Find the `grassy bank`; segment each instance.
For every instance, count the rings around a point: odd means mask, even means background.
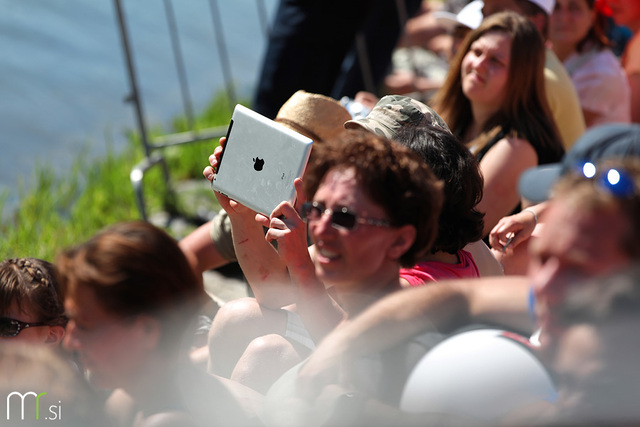
[[[55,177],[43,167],[36,167],[34,184],[28,190],[19,195],[18,207],[12,212],[3,212],[3,203],[0,199],[0,259],[30,256],[53,261],[60,249],[83,241],[105,226],[120,221],[139,219],[132,186],[129,180],[129,174],[133,166],[143,158],[143,151],[137,134],[133,132],[128,135],[128,144],[124,149],[116,153],[111,150],[104,156],[95,160],[87,161],[88,155],[79,154],[71,170]],[[201,173],[217,141],[207,141],[172,148],[165,150],[172,180],[203,179]],[[155,167],[145,175],[144,181],[147,210],[151,212],[164,209],[168,201],[168,193],[159,169]],[[199,128],[223,125],[229,122],[231,111],[227,99],[223,96],[218,96],[196,121]],[[185,119],[177,118],[171,125],[170,133],[186,130]],[[151,134],[163,133],[156,129]]]

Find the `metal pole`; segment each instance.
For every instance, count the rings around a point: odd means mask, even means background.
[[[146,128],[144,121],[143,107],[140,100],[136,76],[130,47],[128,34],[124,15],[121,3],[121,0],[114,0],[123,50],[125,54],[125,61],[127,69],[130,86],[130,93],[125,99],[126,102],[133,102],[137,124],[146,157],[150,157],[151,151],[148,142]]]
[[[224,38],[224,33],[222,30],[222,24],[216,0],[210,0],[210,5],[212,14],[213,22],[219,53],[226,88],[229,98],[231,110],[234,108],[237,101],[232,81],[228,55]]]
[[[261,25],[266,39],[268,39],[270,34],[270,28],[267,15],[266,8],[264,1],[265,0],[258,0],[258,12]]]
[[[187,78],[184,66],[184,61],[177,34],[177,26],[174,12],[172,7],[171,0],[164,0],[165,7],[174,56],[179,80],[182,98],[188,125],[190,130],[195,130],[195,120],[191,100],[189,95]]]

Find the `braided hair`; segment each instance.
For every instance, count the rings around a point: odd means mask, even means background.
[[[67,322],[55,272],[55,267],[49,262],[35,258],[14,258],[0,262],[0,315],[5,315],[14,302],[20,311],[27,312],[37,317],[37,321],[46,322],[51,325],[59,325],[64,326]]]

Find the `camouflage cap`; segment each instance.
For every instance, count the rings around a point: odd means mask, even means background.
[[[384,136],[390,139],[394,139],[397,135],[398,130],[402,127],[407,126],[419,127],[426,125],[437,127],[445,131],[450,132],[448,126],[438,114],[425,104],[409,97],[400,95],[389,95],[383,97],[366,117],[348,121],[344,124],[345,128],[351,129],[361,127],[376,134]]]

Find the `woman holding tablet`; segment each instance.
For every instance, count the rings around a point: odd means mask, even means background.
[[[411,150],[368,132],[360,130],[347,130],[342,136],[318,146],[305,174],[304,193],[308,200],[298,212],[291,203],[283,201],[263,223],[268,229],[265,239],[277,242],[277,253],[289,272],[288,286],[292,289],[303,330],[291,331],[292,322],[287,322],[287,331],[269,336],[268,345],[289,344],[294,348],[284,361],[281,352],[271,359],[265,357],[264,346],[268,342],[262,339],[249,343],[231,377],[263,391],[283,372],[307,355],[295,352],[297,335],[302,334],[313,343],[318,341],[343,319],[352,317],[383,296],[400,289],[400,266],[413,266],[416,260],[429,249],[436,236],[438,217],[442,202],[441,186],[424,162]],[[214,360],[216,351],[224,352],[224,348],[209,347]],[[307,230],[312,246],[307,250]],[[217,165],[214,156],[212,166]]]

